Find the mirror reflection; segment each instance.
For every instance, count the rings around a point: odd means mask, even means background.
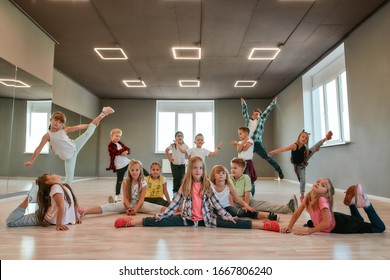
[[[50,155],[47,147],[46,153],[41,154],[39,160],[34,168],[25,168],[23,165],[25,159],[31,156],[30,150],[37,138],[43,137],[39,130],[47,131],[47,122],[51,112],[52,87],[46,83],[25,71],[0,58],[0,116],[2,120],[0,128],[2,132],[0,135],[1,142],[0,149],[0,196],[8,195],[28,191],[38,174],[47,173],[50,166]]]

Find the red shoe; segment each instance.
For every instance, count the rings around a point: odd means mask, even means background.
[[[326,139],[328,140],[332,139],[333,132],[332,131],[328,131],[328,133],[326,135]]]
[[[264,225],[263,229],[269,231],[273,231],[278,232],[280,231],[280,227],[277,221],[266,220],[264,223]]]
[[[131,218],[121,217],[122,218],[118,218],[115,222],[115,224],[114,224],[116,228],[129,227],[133,226],[131,224],[131,220],[132,220]]]

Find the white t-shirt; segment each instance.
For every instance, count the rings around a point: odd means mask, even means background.
[[[230,206],[231,206],[229,201],[230,191],[228,187],[226,186],[221,192],[217,192],[214,185],[212,183],[211,186],[213,190],[214,193],[218,199],[223,208]]]
[[[76,150],[76,145],[68,136],[64,129],[59,130],[55,132],[51,132],[49,129],[48,133],[50,137],[50,144],[53,150],[62,160],[66,160],[72,157],[74,154]]]
[[[75,210],[74,205],[75,207],[74,199],[72,195],[70,190],[65,186],[62,187],[58,184],[54,184],[51,188],[49,195],[51,199],[51,205],[48,210],[45,216],[45,220],[51,224],[56,225],[57,223],[57,214],[59,209],[53,197],[57,193],[61,194],[64,201],[64,212],[61,225],[62,223],[63,225],[70,224],[76,224],[76,217]],[[66,201],[65,196],[64,190],[67,192],[71,200],[71,205]]]
[[[241,158],[245,160],[251,160],[253,159],[254,143],[252,139],[249,139],[248,142],[252,144],[246,151],[242,150],[239,154],[238,152],[238,158]],[[241,141],[237,142],[240,144],[243,142]]]
[[[258,119],[256,120],[252,120],[250,117],[248,124],[248,128],[250,132],[249,133],[249,138],[252,138],[253,134],[256,129],[258,125],[259,121]]]
[[[117,170],[122,168],[128,165],[130,161],[131,160],[126,157],[127,156],[117,155],[114,160],[115,167]],[[117,147],[117,150],[121,150],[123,147],[119,143],[115,143]]]
[[[173,160],[173,164],[178,165],[186,164],[185,163],[185,153],[183,153],[178,149],[176,148],[174,143],[167,148],[172,151],[172,155],[171,155],[174,161]],[[183,143],[180,147],[184,150],[187,150],[188,148],[188,146],[187,145]]]
[[[145,180],[142,180],[141,183],[141,187],[139,191],[138,187],[138,183],[134,184],[132,184],[131,189],[131,196],[130,207],[133,208],[137,205],[139,198],[139,194],[142,190],[144,188],[148,186],[148,185]]]
[[[205,161],[206,157],[212,152],[204,148],[200,148],[194,147],[192,148],[186,150],[188,151],[186,151],[189,156],[198,156],[202,158],[205,163]]]

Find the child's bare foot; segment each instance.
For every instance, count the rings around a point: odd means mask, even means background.
[[[326,139],[328,140],[332,139],[333,132],[332,131],[328,131],[328,133],[326,135]]]

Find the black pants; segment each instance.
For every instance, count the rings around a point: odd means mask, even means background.
[[[382,220],[380,219],[372,205],[367,207],[363,208],[367,215],[371,223],[364,222],[363,218],[354,204],[353,204],[348,207],[350,207],[351,215],[347,215],[342,213],[334,212],[335,222],[336,223],[335,228],[330,232],[335,233],[347,234],[356,233],[380,233],[384,232],[386,228]]]
[[[185,174],[185,164],[180,165],[176,165],[171,162],[171,168],[173,179],[173,192],[176,193],[180,188],[184,174]]]
[[[119,195],[121,192],[121,188],[124,176],[128,168],[128,165],[126,165],[126,166],[120,169],[117,169],[116,172],[117,179],[116,182],[116,193],[114,194]]]

